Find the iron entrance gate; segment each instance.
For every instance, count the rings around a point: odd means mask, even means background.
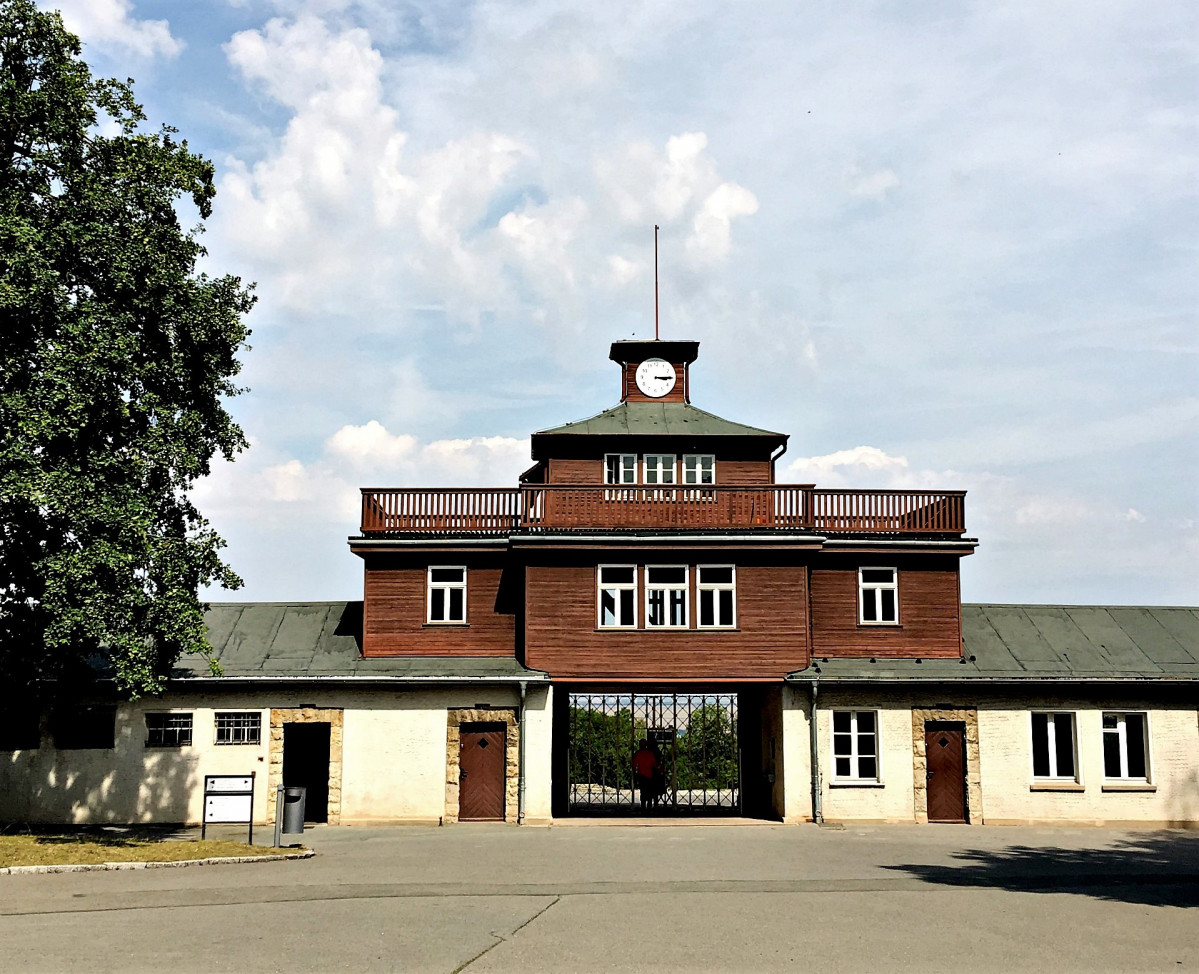
[[[568,752],[569,811],[579,813],[640,809],[640,796],[634,785],[632,760],[641,739],[647,739],[660,755],[663,770],[654,806],[671,812],[706,810],[736,814],[741,810],[741,777],[737,694],[655,694],[575,693],[569,694]]]

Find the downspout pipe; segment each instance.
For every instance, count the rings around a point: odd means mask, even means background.
[[[809,720],[812,782],[812,802],[813,822],[818,825],[823,824],[822,793],[819,760],[819,736],[817,724],[818,679],[813,679],[811,685],[810,708]]]
[[[525,759],[526,749],[526,726],[525,715],[527,695],[527,682],[521,681],[519,685],[520,701],[518,720],[518,824],[523,824],[525,819],[526,789],[526,763]]]

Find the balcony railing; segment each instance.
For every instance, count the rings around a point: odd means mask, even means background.
[[[809,485],[741,486],[737,487],[536,485],[516,488],[419,489],[362,489],[362,534],[436,533],[502,535],[517,531],[539,533],[555,530],[606,529],[675,529],[716,530],[769,528],[813,531],[818,533],[961,534],[965,531],[964,491],[822,490]]]

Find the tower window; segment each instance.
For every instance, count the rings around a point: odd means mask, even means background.
[[[688,568],[684,566],[646,566],[645,596],[646,606],[646,628],[686,628],[688,624]]]
[[[427,622],[432,623],[466,623],[466,567],[433,567],[428,569],[428,611]]]
[[[860,610],[859,621],[863,624],[898,624],[897,570],[893,568],[860,568],[859,573],[859,600]]]
[[[697,566],[698,628],[731,628],[736,626],[736,611],[735,568],[731,565],[724,566]]]
[[[607,565],[598,567],[598,627],[603,628],[636,628],[636,567],[629,565]]]

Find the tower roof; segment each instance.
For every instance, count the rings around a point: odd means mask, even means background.
[[[683,402],[624,402],[588,418],[533,433],[533,459],[540,459],[547,455],[544,451],[552,443],[561,443],[560,438],[630,436],[701,438],[718,437],[744,440],[748,437],[761,448],[772,450],[786,444],[789,435],[734,422]]]

